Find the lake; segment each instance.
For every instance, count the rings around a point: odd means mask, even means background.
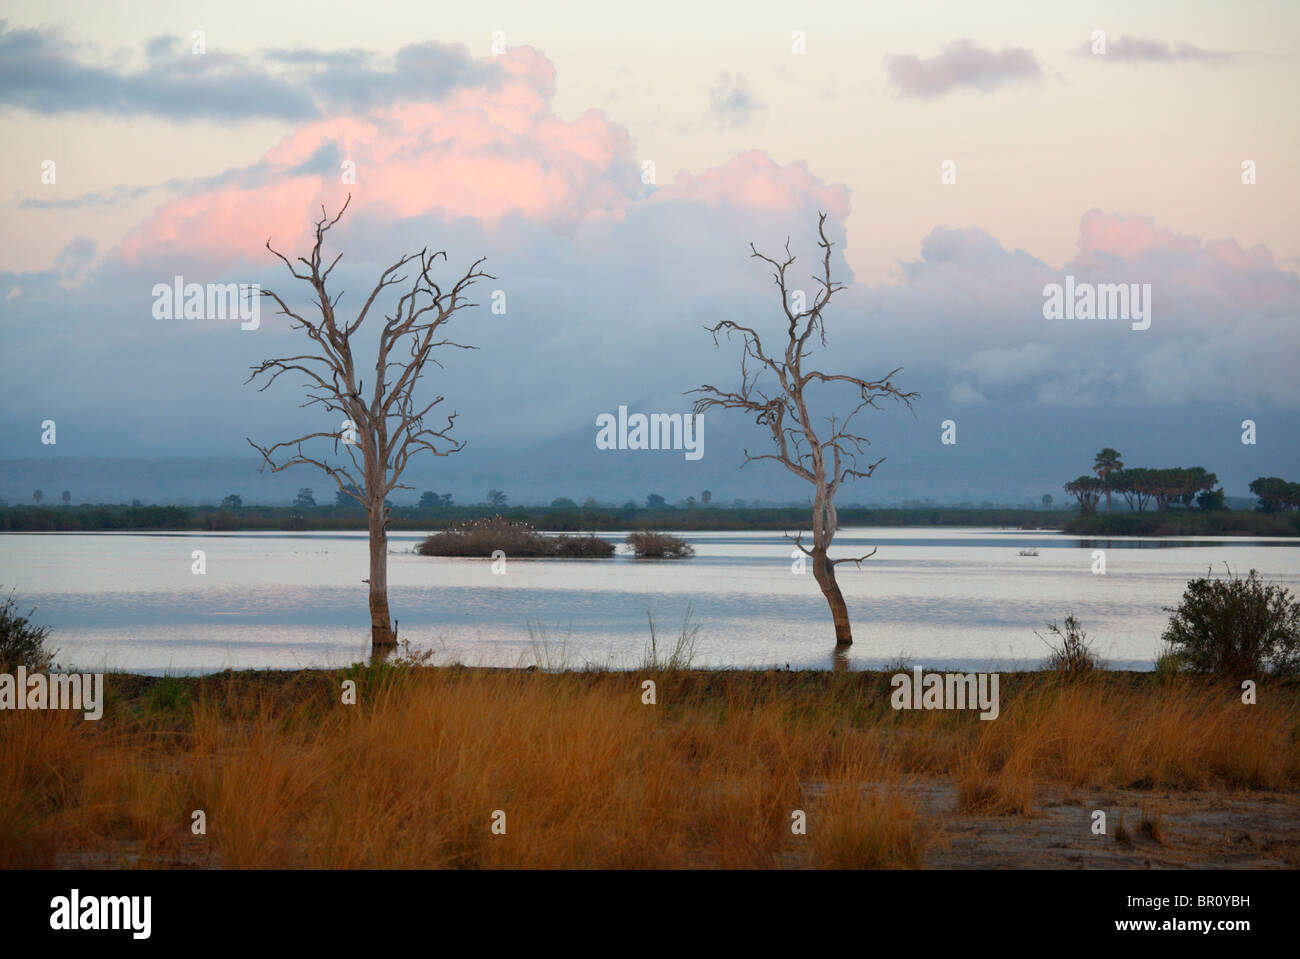
[[[369,649],[365,532],[348,533],[0,534],[0,585],[13,589],[22,614],[35,605],[35,621],[52,626],[51,642],[63,667],[154,673],[196,673],[232,668],[336,667],[364,659]],[[633,667],[642,662],[650,636],[646,614],[653,616],[663,650],[681,630],[687,612],[698,627],[694,666],[829,668],[834,662],[830,612],[810,573],[793,572],[792,545],[776,532],[679,533],[697,549],[694,559],[647,561],[621,555],[605,560],[507,560],[504,574],[493,574],[490,560],[414,556],[415,533],[390,537],[390,604],[401,635],[443,664]],[[836,557],[879,551],[859,569],[843,564],[839,574],[856,638],[847,659],[853,668],[876,668],[903,658],[927,668],[995,669],[1034,668],[1045,655],[1045,623],[1076,615],[1097,652],[1116,668],[1151,669],[1168,616],[1161,607],[1177,605],[1188,579],[1229,566],[1243,574],[1252,568],[1300,593],[1300,540],[1093,538],[993,529],[890,528],[842,530],[836,539]],[[191,572],[193,550],[205,551],[206,574]],[[1104,549],[1106,574],[1093,574],[1095,549]],[[1031,546],[1038,556],[1017,555]]]

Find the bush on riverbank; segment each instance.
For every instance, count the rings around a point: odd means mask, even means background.
[[[455,523],[443,530],[430,534],[415,550],[422,556],[459,557],[490,557],[498,550],[510,558],[525,557],[600,558],[612,556],[616,550],[614,544],[593,535],[542,535],[528,522],[510,520],[499,516]]]
[[[1165,609],[1173,615],[1162,639],[1175,656],[1178,667],[1192,672],[1221,675],[1236,679],[1255,679],[1262,671],[1280,675],[1300,673],[1300,604],[1282,584],[1265,584],[1253,568],[1247,577],[1234,576],[1229,569],[1225,578],[1202,577],[1190,582],[1178,607]]]
[[[1049,647],[1049,655],[1044,662],[1044,668],[1062,674],[1073,676],[1082,676],[1103,668],[1103,664],[1087,640],[1087,634],[1073,615],[1066,615],[1063,626],[1050,622],[1047,627],[1055,641],[1038,634]]]
[[[49,627],[33,624],[30,618],[34,610],[24,616],[19,614],[11,592],[0,604],[0,672],[11,672],[20,665],[32,672],[43,672],[49,670],[55,652],[47,648],[46,643],[50,632]]]

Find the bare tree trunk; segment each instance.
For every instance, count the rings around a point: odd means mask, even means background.
[[[387,548],[385,511],[382,501],[378,508],[369,508],[369,548],[370,552],[369,601],[372,624],[372,646],[377,648],[396,646],[396,637],[392,628],[387,593]]]
[[[852,644],[851,628],[846,604],[836,580],[834,567],[829,560],[826,551],[814,548],[813,563],[814,576],[825,596],[831,609],[836,636],[836,646],[847,646]]]

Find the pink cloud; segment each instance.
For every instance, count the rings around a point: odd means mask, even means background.
[[[310,244],[311,222],[324,207],[332,215],[351,192],[351,210],[394,219],[434,214],[450,218],[471,218],[489,225],[516,215],[566,234],[585,221],[621,220],[633,203],[683,201],[708,207],[732,206],[752,212],[799,212],[813,205],[842,219],[850,207],[847,187],[822,183],[802,162],[780,166],[761,151],[750,151],[700,174],[680,173],[674,183],[645,198],[633,142],[627,130],[596,109],[568,121],[555,115],[550,104],[555,90],[555,68],[543,55],[528,47],[516,47],[500,57],[493,79],[478,86],[460,88],[436,101],[400,103],[362,116],[351,115],[306,123],[276,142],[253,169],[225,184],[165,203],[124,238],[117,253],[131,263],[163,254],[213,264],[239,260],[264,262],[266,238],[281,252],[300,251]],[[339,165],[344,160],[355,162],[356,184],[343,184]]]
[[[1155,228],[1153,218],[1139,215],[1126,216],[1107,213],[1094,209],[1085,214],[1081,220],[1076,261],[1081,265],[1091,265],[1097,262],[1096,253],[1102,253],[1128,260],[1134,260],[1152,251],[1191,253],[1201,245],[1198,238],[1176,234],[1169,230]]]
[[[1247,250],[1231,237],[1204,242],[1200,238],[1156,227],[1152,217],[1110,214],[1094,209],[1085,214],[1081,221],[1075,266],[1089,268],[1101,266],[1105,258],[1116,258],[1131,264],[1144,264],[1143,269],[1157,269],[1180,290],[1213,290],[1228,296],[1241,305],[1256,305],[1299,290],[1300,284],[1294,275],[1279,268],[1271,251],[1260,244]]]
[[[697,175],[680,171],[672,184],[656,192],[651,199],[656,202],[689,201],[709,205],[734,205],[762,211],[798,212],[811,203],[840,220],[849,213],[849,189],[841,184],[827,184],[815,176],[802,161],[780,166],[763,151],[751,150],[738,155],[724,165],[711,168]]]
[[[118,252],[132,263],[151,252],[188,253],[207,259],[258,258],[268,235],[278,249],[297,249],[309,236],[308,216],[324,207],[333,213],[351,192],[353,210],[369,207],[397,218],[432,213],[491,222],[514,213],[565,231],[587,217],[621,210],[641,190],[630,134],[599,111],[590,110],[570,122],[556,117],[549,103],[555,89],[555,69],[539,52],[520,46],[500,57],[500,77],[494,84],[460,90],[439,101],[399,104],[363,118],[348,117],[310,122],[286,136],[263,156],[255,181],[229,185],[170,201],[126,236]],[[319,151],[332,146],[338,158],[322,169],[302,170]],[[343,159],[355,162],[356,184],[344,184],[337,164]]]

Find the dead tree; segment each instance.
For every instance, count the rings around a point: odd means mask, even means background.
[[[437,259],[447,260],[445,251],[409,253],[385,270],[353,320],[341,319],[335,313],[343,291],[331,299],[325,284],[343,254],[322,269],[325,234],[342,218],[351,197],[333,220],[324,212],[315,225],[315,240],[310,257],[296,259],[306,270],[300,273],[289,259],[266,244],[296,278],[312,286],[311,301],[320,318],[308,318],[289,308],[280,294],[262,290],[309,340],[308,350],[298,355],[266,360],[252,369],[248,384],[262,376],[261,392],[287,372],[306,376],[307,407],[319,405],[330,418],[330,426],[265,448],[248,439],[274,473],[298,465],[312,465],[327,473],[343,492],[367,509],[369,538],[369,600],[373,648],[381,650],[397,644],[387,599],[387,496],[394,490],[412,488],[398,481],[413,455],[425,451],[443,457],[465,446],[450,437],[457,412],[427,423],[426,419],[445,397],[416,401],[416,390],[428,361],[440,366],[431,354],[440,347],[474,349],[443,337],[443,328],[456,312],[477,305],[466,300],[466,292],[479,278],[496,278],[479,270],[482,257],[446,290],[430,274]],[[368,393],[353,345],[377,299],[391,286],[403,289],[393,311],[379,328],[373,380]],[[308,441],[332,441],[332,458],[303,450]]]
[[[812,277],[818,288],[811,304],[794,300],[803,293],[789,288],[786,274],[795,261],[787,241],[783,261],[760,254],[751,243],[752,256],[771,265],[787,323],[785,348],[782,354],[768,355],[756,330],[727,319],[707,328],[717,346],[719,333],[743,337],[740,387],[731,392],[707,384],[689,392],[704,394],[693,403],[696,414],[715,407],[753,414],[758,425],[767,427],[776,450],[772,453],[751,456],[746,448],[742,467],[753,461],[774,460],[813,486],[811,547],[802,544],[803,530],[790,539],[812,562],[814,576],[831,608],[838,647],[852,644],[848,611],[836,579],[835,566],[847,562],[859,563],[875,554],[875,549],[863,556],[831,559],[829,553],[838,525],[835,498],[845,480],[870,477],[884,458],[859,466],[870,440],[852,431],[854,418],[865,408],[878,408],[877,401],[888,397],[912,407],[911,401],[918,394],[899,391],[892,383],[898,368],[874,382],[845,374],[832,374],[804,366],[812,354],[814,336],[826,347],[824,311],[834,294],[845,287],[831,278],[831,244],[824,231],[826,213],[820,213],[818,222],[819,244],[823,254],[821,274]],[[808,404],[810,388],[844,384],[857,391],[846,414],[826,416],[824,426],[816,422]]]

